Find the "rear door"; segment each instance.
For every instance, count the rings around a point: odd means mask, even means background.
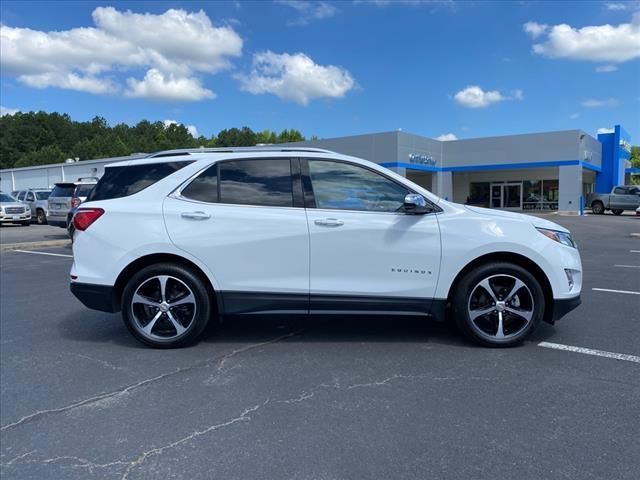
[[[170,237],[176,246],[197,258],[206,265],[215,277],[223,298],[225,313],[276,312],[282,310],[304,313],[308,312],[309,270],[309,237],[297,159],[282,158],[222,160],[202,172],[183,188],[168,197],[164,203],[165,222]]]
[[[404,213],[404,198],[410,189],[378,172],[359,165],[340,161],[311,159],[302,163],[303,181],[305,188],[305,197],[311,197],[307,212],[311,246],[310,287],[310,308],[312,312],[339,311],[359,311],[375,313],[386,310],[408,313],[428,313],[435,290],[440,266],[440,235],[436,214],[412,215]]]

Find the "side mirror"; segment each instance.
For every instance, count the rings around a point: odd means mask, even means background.
[[[422,195],[410,193],[405,196],[404,203],[404,207],[405,213],[410,214],[422,214],[429,213],[434,210],[428,205],[426,199]]]

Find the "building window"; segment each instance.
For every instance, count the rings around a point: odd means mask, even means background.
[[[523,209],[542,209],[542,182],[538,180],[532,181],[523,181]]]
[[[484,207],[489,207],[490,189],[490,182],[470,182],[470,194],[466,202],[467,204]]]
[[[588,194],[593,193],[594,189],[593,188],[593,183],[583,183],[583,195],[586,197]]]
[[[558,209],[559,189],[559,184],[558,180],[542,180],[543,188],[543,201],[542,208],[554,210]]]

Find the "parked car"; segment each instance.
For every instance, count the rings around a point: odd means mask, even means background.
[[[579,305],[582,282],[581,258],[569,230],[544,218],[451,203],[375,163],[321,149],[266,148],[209,150],[199,154],[128,161],[107,166],[103,177],[73,217],[75,228],[70,290],[86,307],[110,312],[121,311],[125,324],[135,338],[148,345],[167,348],[185,345],[197,339],[210,321],[242,314],[390,314],[429,315],[439,320],[452,320],[467,337],[485,346],[506,347],[522,343],[543,320],[551,323]]]
[[[37,223],[41,225],[47,224],[48,206],[48,198],[51,192],[51,189],[31,188],[27,189],[16,191],[14,197],[29,206],[33,220]]]
[[[594,214],[602,214],[609,209],[616,215],[620,215],[625,210],[634,210],[640,206],[640,186],[633,185],[627,186],[615,186],[609,194],[593,193],[588,195],[586,203],[591,209]]]
[[[637,216],[640,216],[640,205],[636,210],[635,212]]]
[[[56,184],[49,197],[48,202],[49,211],[48,222],[51,225],[67,228],[67,220],[70,209],[78,205],[85,199],[87,194],[96,184],[98,179],[95,177],[88,177],[86,178],[80,178],[75,182],[60,182]]]
[[[19,201],[14,197],[6,193],[0,192],[0,224],[8,223],[19,224],[25,226],[29,226],[31,222],[31,213],[29,207]]]

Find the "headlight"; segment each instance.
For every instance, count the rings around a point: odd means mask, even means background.
[[[558,231],[543,228],[535,227],[540,233],[553,240],[562,244],[573,248],[577,248],[576,244],[569,233]]]

